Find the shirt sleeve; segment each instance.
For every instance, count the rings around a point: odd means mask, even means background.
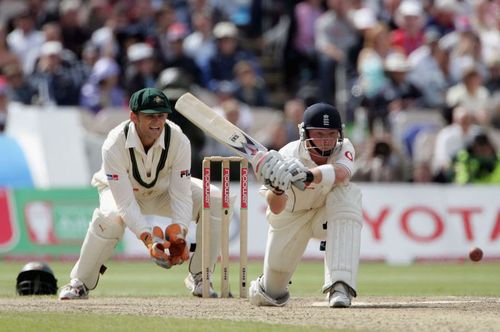
[[[103,165],[106,176],[108,180],[110,190],[116,203],[118,212],[122,218],[127,227],[139,238],[141,233],[146,231],[150,231],[150,227],[141,212],[133,192],[133,187],[129,178],[126,167],[127,161],[123,160],[123,156],[111,149],[103,150]]]
[[[183,145],[179,146],[175,157],[173,163],[169,188],[170,201],[172,213],[172,223],[180,223],[188,227],[192,217],[192,212],[193,204],[192,199],[190,170],[191,164],[191,148],[188,140],[184,137]]]
[[[342,147],[337,159],[334,163],[335,164],[339,164],[346,168],[349,172],[349,173],[351,177],[353,172],[354,166],[355,152],[354,148],[352,144],[349,140],[345,139],[342,145]]]

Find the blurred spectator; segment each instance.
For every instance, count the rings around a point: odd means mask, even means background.
[[[82,68],[83,76],[86,82],[92,71],[92,69],[95,64],[100,57],[98,47],[91,42],[92,41],[87,41],[83,47],[81,57],[81,64]]]
[[[359,75],[358,83],[362,94],[368,98],[371,98],[377,94],[383,87],[385,83],[384,62],[386,57],[390,51],[390,46],[388,37],[389,33],[387,27],[382,24],[378,24],[365,32],[364,42],[364,46],[361,51],[358,59],[357,68]]]
[[[474,30],[478,34],[482,48],[481,51],[482,58],[487,62],[499,58],[500,50],[500,26],[498,15],[500,4],[498,1],[480,0],[473,1],[473,7],[474,13],[471,18],[471,24]]]
[[[66,63],[64,63],[61,57],[63,50],[62,44],[57,41],[47,41],[42,46],[40,50],[40,55],[34,73],[27,78],[37,91],[37,99],[36,103],[40,105],[65,106],[74,105],[78,105],[78,98],[80,87],[79,82],[79,78],[75,77],[71,67]]]
[[[203,158],[202,151],[205,145],[206,139],[204,132],[185,117],[174,108],[173,112],[169,116],[169,120],[177,124],[187,136],[191,144],[191,174],[195,177],[201,178],[202,174],[202,162]],[[172,105],[174,106],[178,99],[185,93],[189,91],[200,97],[195,91],[197,91],[196,85],[191,81],[190,76],[185,74],[181,68],[170,67],[165,69],[160,73],[156,84],[158,88],[162,90],[169,99]]]
[[[460,8],[461,4],[456,0],[435,0],[431,8],[431,11],[426,23],[426,28],[435,30],[442,36],[451,32],[455,31],[455,23],[456,15],[460,13]]]
[[[168,3],[164,3],[156,12],[156,20],[155,24],[156,30],[156,40],[155,44],[161,53],[168,52],[168,30],[170,26],[174,24],[178,21],[175,9],[172,5]]]
[[[96,113],[105,108],[121,108],[126,106],[127,100],[125,92],[118,83],[120,72],[120,68],[116,61],[110,58],[105,57],[98,60],[95,64],[87,83],[82,87],[80,97],[80,105]]]
[[[453,182],[461,184],[474,183],[481,183],[500,184],[500,158],[494,146],[491,142],[487,134],[481,133],[473,137],[472,141],[468,144],[466,148],[459,151],[455,157],[453,163],[452,172],[453,170]]]
[[[214,107],[220,114],[224,113],[221,108],[224,103],[229,100],[237,100],[235,97],[235,91],[236,87],[233,83],[226,81],[221,81],[217,86],[215,92],[215,105]],[[238,101],[239,108],[238,127],[246,132],[251,132],[252,127],[253,123],[253,115],[249,106],[242,102]]]
[[[127,12],[127,8],[124,3],[119,2],[112,8],[105,18],[106,18],[105,23],[92,33],[91,38],[92,44],[98,46],[100,57],[115,57],[119,51],[119,44],[116,36],[118,32],[124,30],[127,26],[129,24]],[[103,10],[105,8],[95,7],[96,10]]]
[[[208,68],[209,59],[214,55],[216,50],[215,41],[213,37],[212,30],[213,29],[212,18],[207,12],[197,12],[192,13],[193,32],[184,38],[183,46],[185,54],[194,59],[200,69]],[[208,80],[204,77],[204,81]]]
[[[482,44],[477,34],[473,31],[471,29],[470,23],[466,20],[465,26],[460,29],[455,33],[447,35],[443,37],[444,41],[452,45],[452,50],[450,54],[450,61],[449,66],[450,74],[454,82],[459,82],[463,76],[463,69],[469,66],[473,63],[480,74],[483,78],[488,77],[487,68],[482,57]]]
[[[234,67],[236,86],[235,97],[247,105],[261,107],[268,106],[268,103],[265,83],[263,79],[257,75],[253,67],[247,61],[239,61]]]
[[[449,63],[449,49],[445,48],[439,41],[439,33],[435,30],[427,30],[425,34],[425,44],[414,51],[410,56],[408,60],[411,67],[409,78],[423,93],[423,103],[425,107],[434,108],[440,108],[446,105],[446,95],[449,88],[453,83],[448,71]]]
[[[35,28],[35,22],[32,13],[28,10],[24,10],[15,17],[14,24],[15,29],[7,35],[7,43],[11,51],[17,56],[21,63],[23,70],[26,74],[31,74],[33,70],[33,63],[29,61],[33,59],[32,53],[37,54],[41,46],[45,40],[43,33]]]
[[[76,86],[81,86],[85,83],[86,75],[84,69],[80,61],[78,56],[72,51],[63,45],[62,31],[60,24],[57,22],[49,22],[42,27],[42,31],[45,37],[44,45],[48,42],[56,42],[62,44],[62,50],[58,54],[62,64],[68,72],[75,82]],[[36,67],[39,60],[40,54],[37,52],[32,52],[33,58],[32,62]]]
[[[0,134],[4,132],[6,127],[7,121],[8,107],[9,99],[8,101],[7,88],[7,83],[5,78],[1,76],[0,77]]]
[[[353,181],[378,182],[406,182],[408,179],[406,162],[403,155],[395,148],[391,141],[390,136],[383,136],[385,137],[374,138],[371,143],[357,161],[353,176]]]
[[[387,78],[384,85],[381,90],[372,97],[365,96],[361,104],[367,108],[368,126],[370,133],[374,133],[376,119],[380,120],[382,125],[385,130],[390,132],[392,129],[389,115],[395,116],[397,112],[403,111],[418,105],[418,100],[422,95],[421,91],[412,83],[408,79],[407,74],[409,67],[404,54],[395,51],[387,56],[384,63],[384,67]]]
[[[0,23],[0,75],[1,73],[2,68],[3,68],[7,66],[18,62],[18,60],[16,54],[11,51],[8,46],[6,38],[7,36],[5,27]]]
[[[348,0],[327,0],[327,11],[321,15],[317,22],[315,35],[316,49],[318,53],[318,76],[320,91],[320,97],[325,102],[336,104],[336,89],[339,89],[340,82],[336,82],[336,77],[345,76],[349,66],[355,66],[354,62],[350,65],[348,55],[352,47],[356,45],[358,36],[355,27],[348,16],[349,4]]]
[[[43,0],[26,0],[25,2],[31,13],[34,19],[36,29],[41,29],[46,23],[51,22],[57,21],[59,18],[59,14],[57,9],[57,3],[49,1]]]
[[[190,76],[189,80],[198,85],[203,85],[202,78],[202,74],[200,69],[194,60],[184,52],[183,45],[184,38],[187,36],[188,31],[186,25],[179,23],[173,23],[168,29],[167,37],[168,43],[168,48],[163,50],[163,62],[166,68],[181,68],[184,73],[185,74]]]
[[[281,122],[273,123],[270,127],[269,134],[267,140],[263,142],[264,146],[265,146],[269,149],[278,150],[290,142],[287,137],[287,123],[283,121],[279,121]]]
[[[8,85],[7,92],[11,101],[29,105],[32,104],[37,93],[36,89],[31,85],[30,81],[26,79],[21,67],[18,63],[15,63],[5,67],[3,71],[7,80]]]
[[[303,0],[295,5],[291,18],[291,22],[288,39],[290,40],[289,46],[284,53],[284,66],[285,84],[290,92],[295,93],[299,86],[304,83],[313,79],[317,74],[317,56],[315,46],[315,25],[318,19],[324,11],[321,0]]]
[[[357,32],[357,42],[350,50],[348,56],[352,64],[353,72],[356,73],[356,68],[361,50],[365,47],[365,39],[367,32],[371,30],[381,23],[377,21],[375,12],[371,9],[362,5],[361,0],[357,6],[350,10],[349,15]]]
[[[250,53],[239,48],[238,41],[238,32],[237,28],[233,23],[227,22],[220,22],[214,27],[213,32],[214,36],[216,39],[216,53],[209,59],[208,78],[208,87],[213,91],[215,91],[220,81],[228,81],[234,83],[234,66],[240,61],[244,60],[251,64],[260,77],[260,69],[254,56]]]
[[[407,56],[423,44],[424,38],[423,30],[424,20],[424,14],[420,2],[413,0],[403,0],[397,10],[395,19],[398,26],[398,28],[392,32],[390,37],[392,46],[399,49],[404,52]]]
[[[237,99],[233,98],[229,98],[221,102],[215,109],[216,111],[230,122],[240,128],[241,128],[241,110],[244,105],[240,103]],[[232,156],[236,154],[224,145],[217,141],[213,138],[207,136],[205,145],[202,152],[202,156]],[[239,168],[237,169],[231,166],[231,178],[236,179],[239,174]],[[216,176],[213,180],[217,181],[220,177],[220,171],[212,173]]]
[[[145,43],[136,43],[129,46],[127,52],[128,65],[125,74],[125,90],[128,96],[131,96],[134,92],[146,87],[156,87],[155,63],[153,47]]]
[[[59,3],[59,22],[61,29],[62,36],[61,37],[63,46],[73,52],[78,58],[82,57],[83,48],[85,44],[81,41],[87,41],[91,35],[84,24],[83,25],[79,14],[82,4],[80,0],[64,0]]]
[[[152,1],[132,1],[129,3],[130,7],[128,13],[129,22],[128,27],[129,29],[133,30],[144,39],[144,41],[150,42],[154,39],[156,35],[155,16],[155,11],[152,5]]]
[[[82,15],[82,19],[86,27],[91,35],[97,30],[102,27],[105,26],[108,19],[112,14],[113,7],[106,1],[97,0],[93,0],[88,3],[86,12],[82,13],[82,11],[79,12],[84,15]],[[80,10],[86,7],[83,5],[80,6]]]
[[[477,68],[472,59],[471,59],[469,64],[465,64],[462,73],[462,80],[457,84],[449,88],[446,97],[447,104],[450,106],[455,105],[460,105],[471,112],[473,112],[477,121],[481,124],[486,125],[490,124],[492,114],[488,108],[490,101],[489,91],[482,84],[482,78]]]
[[[431,167],[429,163],[427,162],[422,161],[418,161],[413,163],[412,171],[412,175],[411,182],[420,184],[433,182],[433,177]]]
[[[438,182],[450,182],[450,172],[452,160],[457,153],[466,146],[466,142],[470,140],[481,131],[481,127],[475,124],[474,123],[474,116],[465,108],[461,106],[453,108],[453,122],[449,125],[444,127],[439,131],[435,141],[432,165],[432,169],[433,175]]]
[[[382,0],[381,9],[378,14],[378,20],[382,23],[387,26],[390,31],[397,29],[398,27],[395,21],[396,13],[401,2],[401,0]]]
[[[303,100],[298,98],[287,100],[284,106],[284,111],[285,121],[284,125],[286,129],[286,138],[287,142],[290,142],[299,139],[299,131],[298,126],[303,120],[303,114],[306,108],[306,106]]]

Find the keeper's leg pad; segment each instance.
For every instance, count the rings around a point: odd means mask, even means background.
[[[93,290],[97,285],[101,266],[112,256],[114,249],[123,236],[125,226],[121,218],[116,212],[104,213],[95,208],[92,221],[89,226],[86,236],[81,248],[79,259],[73,268],[70,275],[71,279],[78,279],[83,282],[88,289]]]
[[[210,230],[210,266],[215,267],[219,255],[221,250],[221,235],[222,213],[222,203],[221,192],[219,188],[211,184],[210,211],[210,218],[209,222]],[[193,275],[202,271],[202,256],[201,252],[202,248],[202,228],[201,223],[202,197],[202,181],[195,178],[192,181],[193,213],[193,219],[196,220],[197,225],[196,230],[196,248],[190,259],[189,270]],[[229,220],[232,220],[234,204],[237,196],[231,195],[230,199]]]
[[[290,295],[288,291],[281,297],[276,299],[267,294],[265,290],[262,285],[262,276],[251,282],[248,293],[248,296],[251,304],[258,306],[272,306],[281,307],[287,304],[290,298]]]
[[[325,268],[325,283],[323,287],[323,292],[326,293],[332,288],[335,283],[342,281],[347,285],[352,296],[356,297],[356,281],[359,262],[361,229],[362,227],[362,216],[361,203],[362,197],[361,192],[357,186],[353,184],[335,187],[327,196],[326,203],[326,212],[327,224],[326,239],[325,258],[324,262]]]

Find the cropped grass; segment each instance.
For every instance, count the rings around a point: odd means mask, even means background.
[[[187,319],[156,317],[152,318],[143,316],[127,315],[104,315],[88,314],[36,313],[17,313],[14,315],[0,312],[0,331],[5,332],[29,332],[52,331],[92,332],[155,331],[225,332],[239,331],[246,332],[264,331],[275,332],[297,332],[330,331],[332,330],[315,327],[309,328],[305,327],[283,326],[253,322],[240,322],[225,320],[215,320],[197,319],[196,321]]]
[[[481,263],[461,262],[463,263],[421,263],[404,266],[393,266],[380,263],[361,263],[358,275],[358,294],[368,296],[500,296],[500,266],[499,262]],[[91,296],[116,297],[186,297],[188,293],[184,286],[184,279],[187,274],[187,264],[167,270],[159,268],[150,261],[110,261],[107,265],[108,269],[100,279],[98,287],[91,292]],[[303,261],[299,266],[292,279],[290,289],[292,296],[320,296],[323,283],[323,263],[319,261]],[[0,297],[16,296],[15,287],[17,275],[26,262],[14,261],[0,261]],[[69,275],[74,262],[48,262],[58,280],[59,287],[69,282]],[[233,293],[238,294],[238,262],[230,262],[230,283]],[[262,272],[262,261],[252,261],[248,267],[248,281],[257,278]],[[214,285],[216,289],[220,284],[220,270],[214,273]]]
[[[392,266],[380,263],[362,263],[359,268],[358,281],[358,295],[363,296],[479,296],[500,297],[500,266],[499,262],[483,263],[459,262],[461,263],[422,263],[405,266]],[[71,322],[71,331],[163,331],[167,330],[174,331],[327,331],[317,327],[309,328],[251,322],[238,322],[227,320],[198,320],[161,317],[150,318],[138,315],[101,315],[86,313],[81,314],[48,312],[13,313],[0,311],[0,331],[68,331],[68,322]],[[108,269],[101,279],[97,288],[90,293],[90,297],[190,297],[183,281],[187,274],[187,264],[167,270],[159,268],[149,261],[111,261],[107,263]],[[323,263],[319,261],[304,261],[299,266],[293,277],[290,289],[292,297],[322,297],[321,290],[323,283]],[[17,274],[26,262],[14,261],[0,261],[0,298],[16,297],[15,288]],[[58,280],[59,287],[68,282],[73,262],[48,262]],[[238,296],[238,262],[232,262],[230,268],[230,282],[233,293]],[[253,280],[262,273],[262,262],[250,262],[248,272],[248,281]],[[214,276],[214,284],[218,289],[220,275],[218,270]]]

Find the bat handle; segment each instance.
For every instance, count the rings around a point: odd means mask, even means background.
[[[302,191],[305,190],[306,186],[310,183],[313,182],[314,178],[313,174],[311,171],[307,171],[306,175],[306,179],[303,181],[296,181],[292,183],[295,187]]]

